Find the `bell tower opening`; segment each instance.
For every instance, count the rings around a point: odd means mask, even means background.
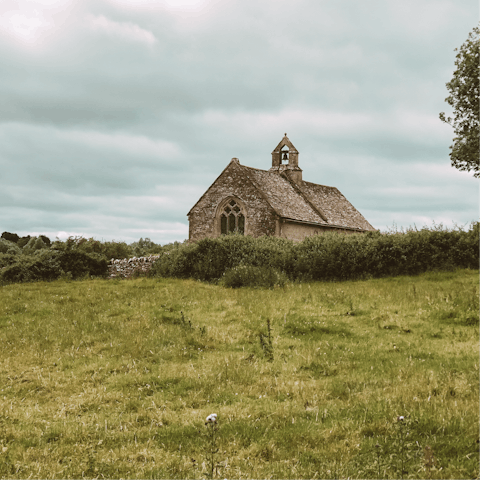
[[[298,157],[299,153],[285,133],[285,135],[272,153],[272,166],[270,169],[271,172],[275,172],[281,174],[285,174],[293,181],[299,185],[302,181],[302,171],[298,165]]]
[[[289,162],[289,147],[286,145],[284,145],[281,149],[281,164],[288,164]]]

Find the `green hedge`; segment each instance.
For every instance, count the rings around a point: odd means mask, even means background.
[[[152,267],[149,275],[182,278],[194,278],[208,281],[220,278],[226,271],[240,265],[263,266],[268,266],[284,272],[293,271],[295,261],[293,253],[294,244],[288,240],[271,237],[256,238],[238,235],[229,235],[213,239],[207,238],[191,244],[179,244],[159,257]]]
[[[285,273],[292,279],[319,280],[341,280],[402,275],[413,275],[432,270],[450,270],[456,268],[479,268],[479,222],[474,222],[467,231],[460,229],[450,230],[440,226],[436,228],[385,233],[375,232],[347,235],[334,233],[312,236],[297,244],[285,239],[270,237],[255,238],[236,235],[223,236],[215,239],[204,239],[195,243],[179,245],[160,256],[153,266],[150,275],[157,276],[211,280],[219,279],[231,269],[240,266],[270,267]]]
[[[286,274],[274,268],[266,266],[261,266],[241,265],[230,269],[225,272],[220,281],[223,286],[232,288],[249,287],[265,287],[272,288],[276,286],[283,287],[288,279]]]
[[[0,272],[0,281],[3,283],[11,283],[37,281],[49,281],[59,278],[63,275],[67,275],[73,279],[81,278],[85,276],[105,276],[108,270],[108,261],[103,257],[97,254],[89,254],[77,251],[69,251],[51,250],[43,249],[32,255],[9,256],[4,254],[0,259],[5,265]]]

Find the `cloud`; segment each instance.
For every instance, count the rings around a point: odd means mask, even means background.
[[[0,221],[6,231],[80,232],[111,238],[134,238],[137,233],[162,243],[188,234],[186,213],[234,156],[243,164],[268,170],[272,151],[285,131],[300,152],[300,165],[307,180],[337,187],[379,229],[394,222],[408,225],[420,218],[466,222],[477,216],[478,186],[470,176],[450,168],[448,154],[453,132],[438,120],[438,112],[445,110],[446,84],[453,70],[455,53],[473,26],[474,7],[449,0],[386,1],[378,0],[325,2],[312,0],[251,2],[243,0],[109,0],[55,1],[3,0],[0,9],[0,59],[3,68],[0,78]]]
[[[90,27],[94,30],[102,32],[108,35],[117,36],[129,40],[144,43],[151,46],[156,43],[157,39],[153,33],[144,29],[137,25],[130,22],[116,22],[101,15],[97,16],[93,16],[88,19]]]
[[[55,29],[60,27],[65,20],[73,11],[73,0],[2,0],[0,7],[0,34],[2,33],[13,40],[31,46],[37,46],[43,43]]]

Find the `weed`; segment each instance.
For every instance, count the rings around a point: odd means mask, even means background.
[[[218,439],[218,435],[217,435],[219,428],[217,420],[217,414],[210,414],[206,419],[207,435],[206,433],[207,440],[206,451],[205,455],[207,467],[207,477],[214,479],[217,472],[217,470],[220,465],[217,461],[217,454],[219,450],[217,443]]]
[[[393,454],[397,459],[396,469],[402,480],[405,474],[409,474],[407,466],[412,464],[418,455],[419,443],[412,440],[410,425],[410,420],[404,416],[398,416],[395,425],[396,433],[390,440],[390,449],[394,452]]]
[[[267,333],[266,335],[261,332],[259,334],[260,345],[263,352],[266,358],[271,362],[274,360],[274,356],[272,339],[271,326],[270,319],[267,319]]]

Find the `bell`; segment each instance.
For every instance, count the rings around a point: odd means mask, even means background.
[[[288,160],[288,156],[286,152],[283,153],[282,161],[284,160]]]

